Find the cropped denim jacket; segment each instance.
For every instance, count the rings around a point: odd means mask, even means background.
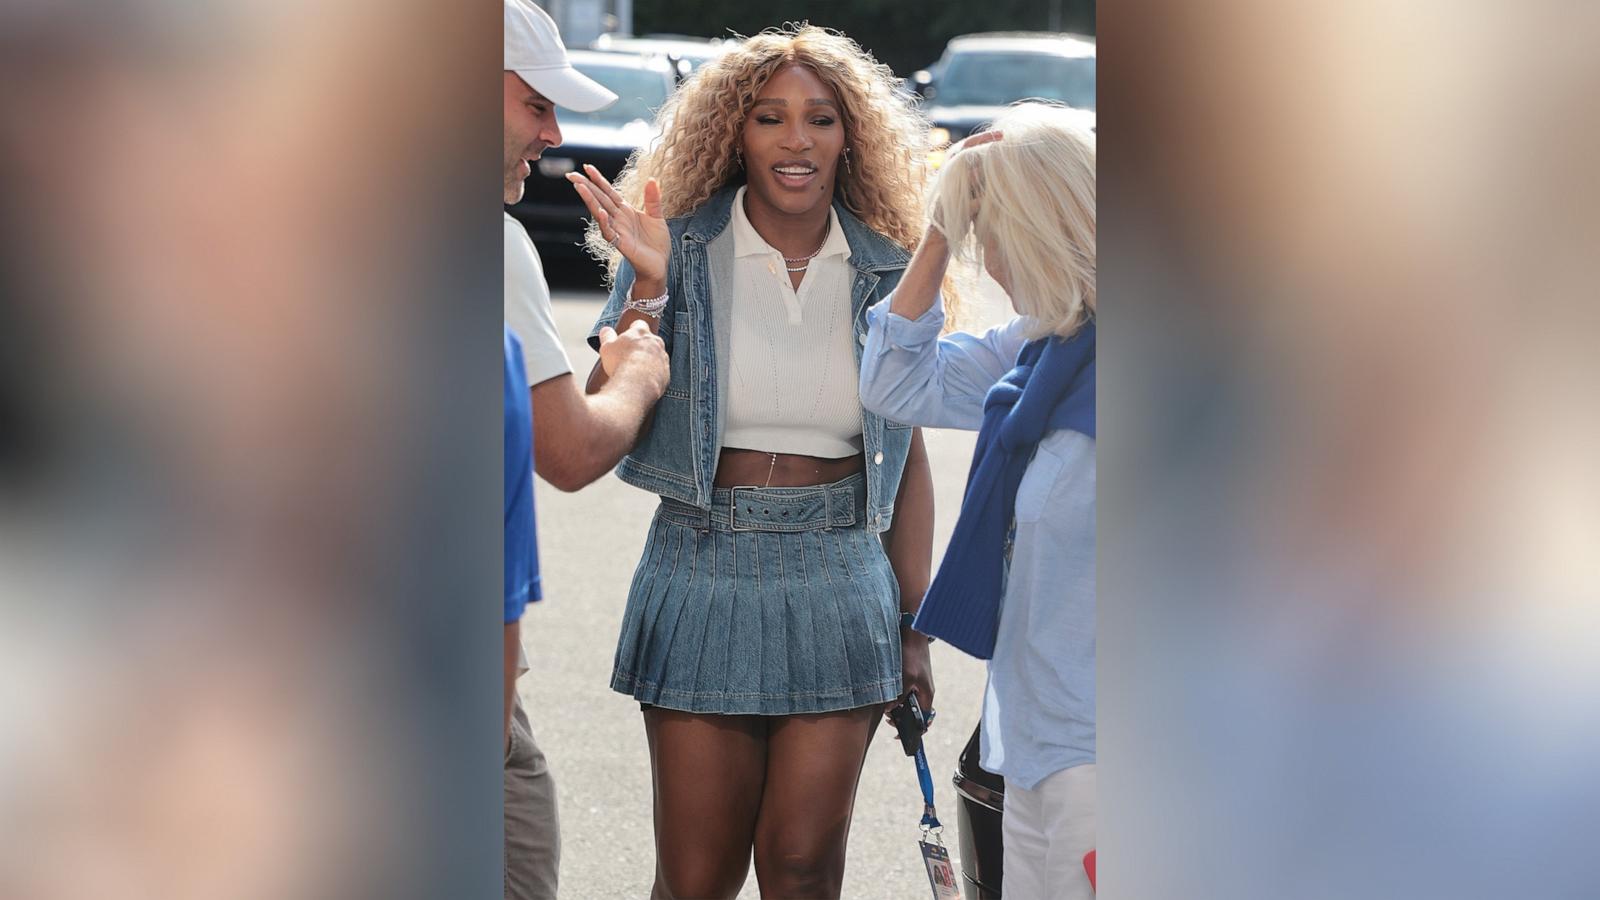
[[[625,483],[709,511],[724,427],[717,391],[727,379],[719,377],[711,297],[712,269],[707,246],[728,227],[737,185],[724,188],[692,214],[667,221],[671,243],[667,279],[670,300],[659,321],[658,332],[666,344],[671,366],[670,384],[655,409],[652,423],[616,470]],[[872,230],[835,201],[834,208],[851,252],[849,263],[856,271],[851,296],[857,367],[867,338],[866,310],[889,294],[899,282],[910,256],[905,250]],[[863,440],[867,479],[866,528],[877,534],[889,529],[912,434],[911,427],[890,421],[863,409]],[[600,328],[617,324],[634,278],[632,266],[624,259],[605,309],[589,335],[590,346],[597,346]]]

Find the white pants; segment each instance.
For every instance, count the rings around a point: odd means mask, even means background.
[[[1095,896],[1083,866],[1083,857],[1096,846],[1096,767],[1092,763],[1063,770],[1046,778],[1031,791],[1007,779],[1004,796],[1002,893],[1006,900],[1085,900]]]

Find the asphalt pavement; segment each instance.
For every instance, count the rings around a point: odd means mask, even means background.
[[[522,627],[531,670],[520,682],[522,698],[558,785],[563,847],[561,878],[563,898],[648,898],[654,870],[650,773],[642,718],[636,702],[609,689],[611,664],[628,588],[657,498],[609,475],[577,494],[564,494],[537,480],[537,508],[544,601],[529,608]],[[865,764],[854,813],[843,894],[844,898],[925,898],[930,892],[916,844],[922,801],[913,765],[886,724],[879,730]],[[941,818],[946,824],[945,841],[957,859],[957,798],[951,780],[961,750],[978,720],[985,675],[983,664],[936,641],[932,650],[938,719],[925,739]],[[576,372],[585,376],[597,358],[584,341],[605,300],[587,268],[546,258],[553,282],[555,320]],[[926,434],[936,488],[935,565],[942,555],[958,510],[974,440],[972,433],[929,430]],[[758,898],[753,868],[740,898]]]

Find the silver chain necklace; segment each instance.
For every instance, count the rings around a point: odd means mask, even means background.
[[[822,240],[818,247],[808,255],[795,258],[783,257],[786,264],[786,271],[790,273],[802,272],[807,269],[811,260],[818,256],[826,244],[828,236],[831,231],[831,217]],[[798,267],[793,266],[794,263],[801,263]]]

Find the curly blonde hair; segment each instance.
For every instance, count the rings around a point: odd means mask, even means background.
[[[745,180],[737,154],[746,118],[763,86],[783,67],[797,63],[810,68],[839,99],[849,164],[839,168],[834,195],[868,227],[909,251],[916,249],[924,226],[924,192],[928,174],[929,126],[893,73],[844,34],[803,23],[761,32],[703,67],[671,96],[658,115],[662,138],[652,146],[633,153],[614,186],[629,204],[642,209],[644,184],[654,177],[661,187],[663,216],[670,219],[693,212],[724,186]],[[622,258],[591,221],[585,240],[590,253],[606,263],[612,279]]]

